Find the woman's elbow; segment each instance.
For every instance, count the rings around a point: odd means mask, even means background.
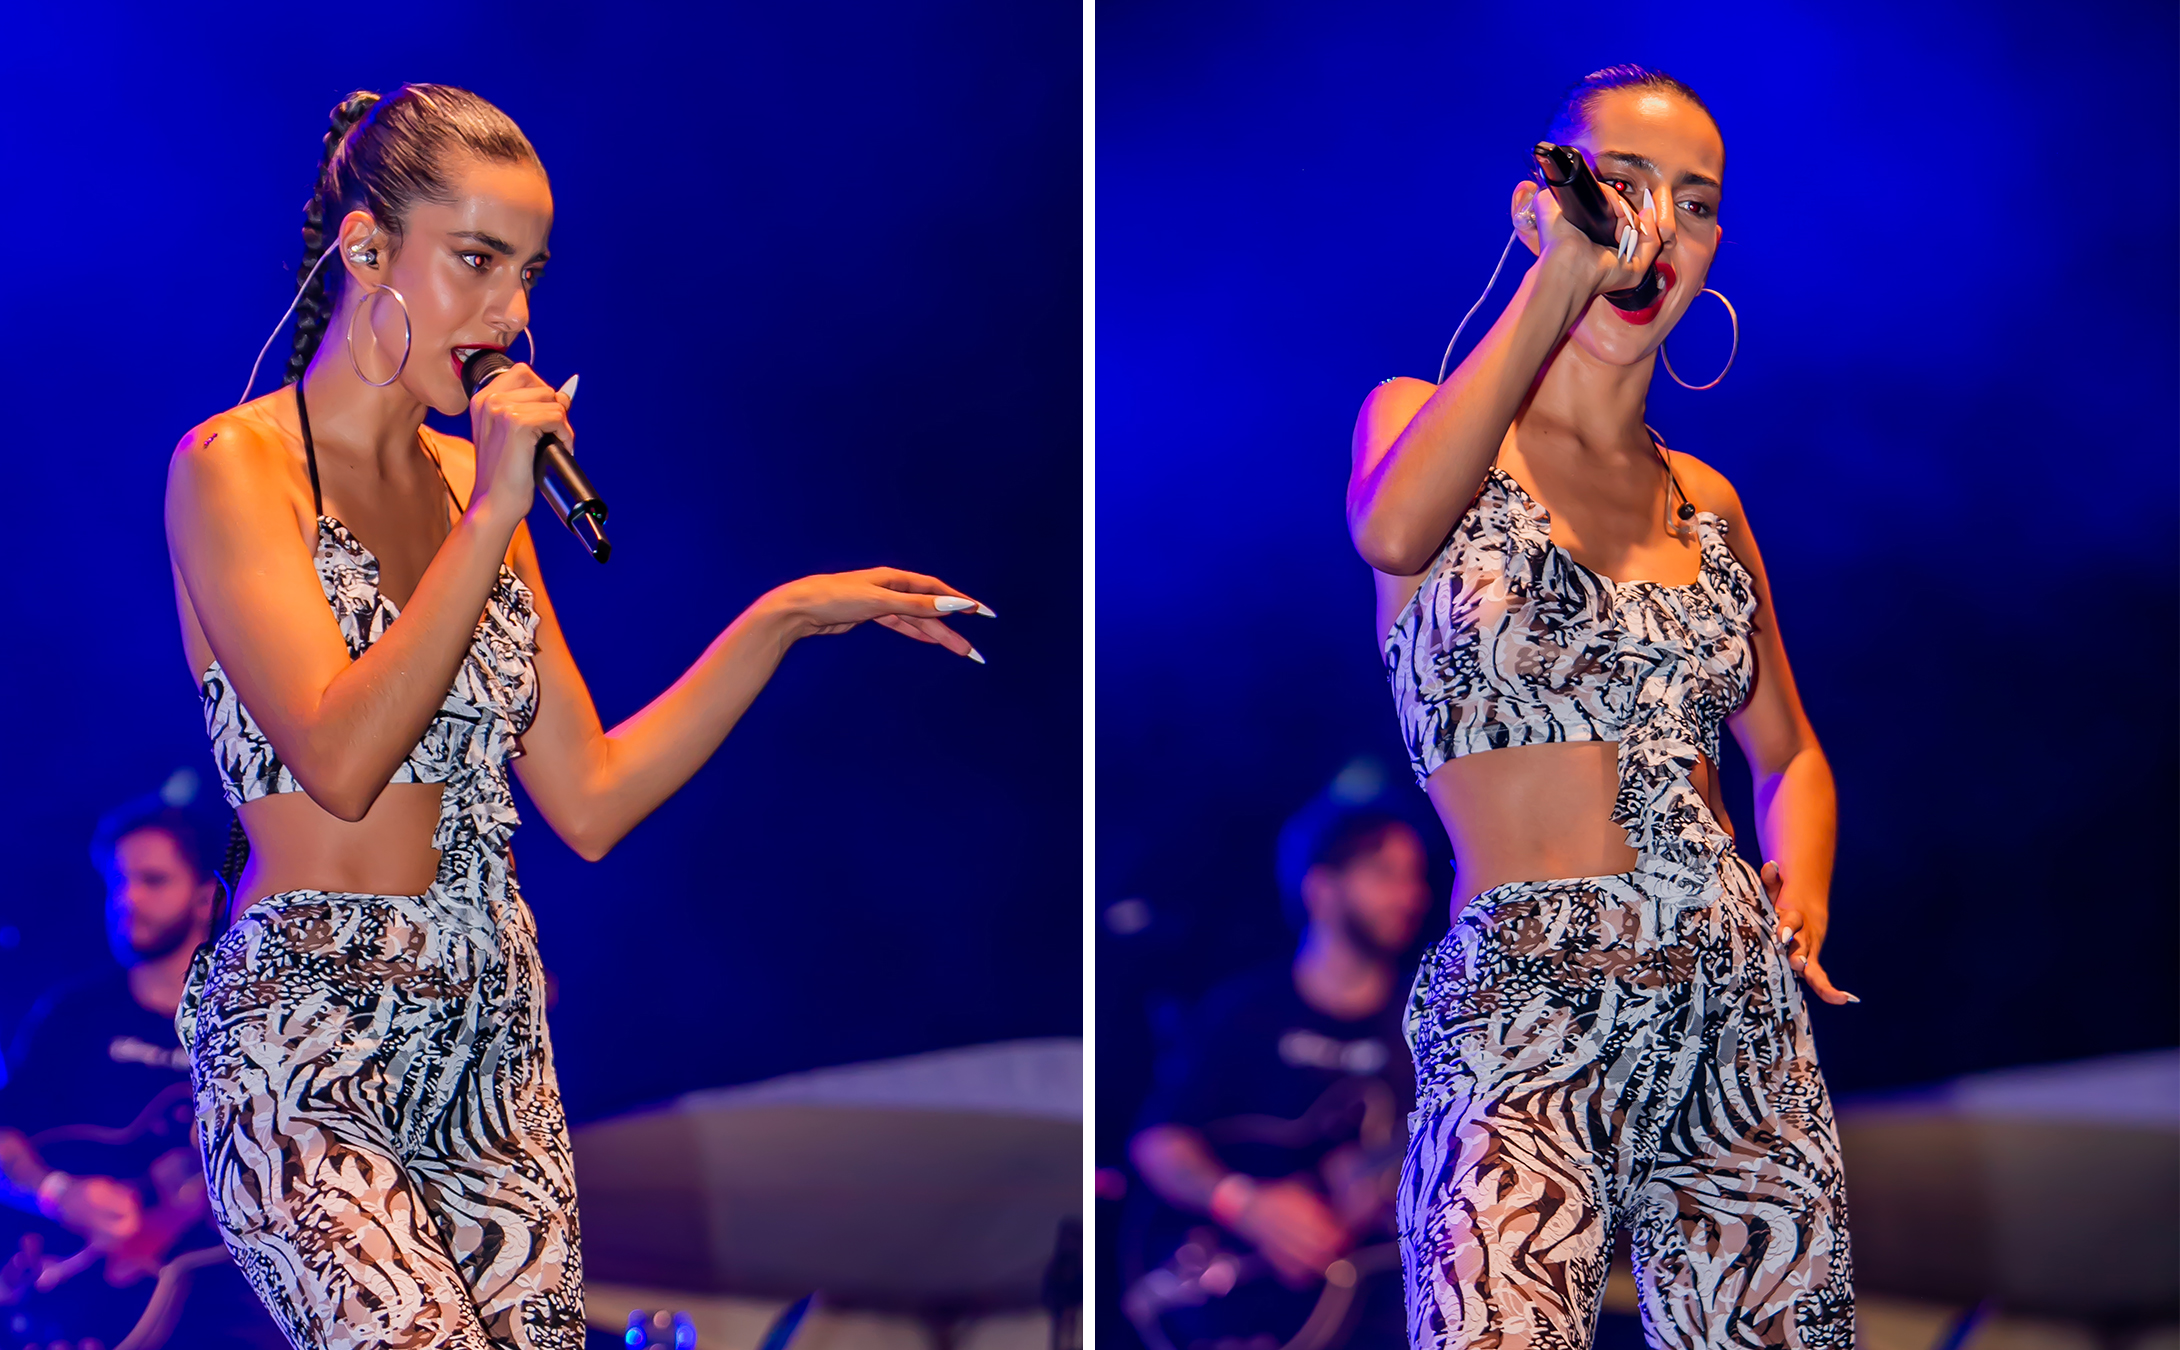
[[[329,814],[346,823],[359,823],[368,816],[384,784],[366,786],[341,781],[338,776],[312,773],[291,764],[289,768],[298,785],[311,800]]]
[[[616,840],[596,840],[580,837],[568,841],[574,852],[585,862],[594,863],[601,861],[611,850]]]
[[[616,829],[602,822],[587,820],[572,820],[554,823],[555,831],[576,855],[586,862],[596,863],[606,857],[626,833],[622,830]]]
[[[1428,545],[1417,543],[1416,531],[1405,527],[1401,521],[1387,519],[1384,512],[1352,514],[1350,521],[1351,540],[1362,559],[1376,571],[1396,576],[1408,576],[1420,571],[1428,563]]]

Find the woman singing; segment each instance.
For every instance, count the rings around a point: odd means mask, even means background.
[[[1716,471],[1655,441],[1643,418],[1654,362],[1673,326],[1701,293],[1717,248],[1724,151],[1718,126],[1690,88],[1662,74],[1624,65],[1590,75],[1572,90],[1550,139],[1581,148],[1636,236],[1630,257],[1592,242],[1530,181],[1513,190],[1512,222],[1536,259],[1501,318],[1444,384],[1395,378],[1372,392],[1359,416],[1347,510],[1355,546],[1376,571],[1384,658],[1416,774],[1438,809],[1459,859],[1454,928],[1419,971],[1408,1015],[1419,1097],[1399,1194],[1411,1341],[1416,1346],[1588,1346],[1617,1228],[1629,1230],[1651,1345],[1851,1347],[1853,1307],[1839,1147],[1795,972],[1826,1002],[1851,1002],[1820,966],[1835,836],[1833,779],[1794,688],[1760,554],[1735,489]],[[1729,723],[1754,773],[1762,877],[1737,858],[1716,772],[1719,724]],[[1632,313],[1602,298],[1637,286],[1655,263],[1664,293]]]
[[[801,579],[759,598],[665,694],[606,732],[559,629],[526,527],[536,442],[548,431],[573,447],[566,401],[521,364],[467,398],[459,368],[476,348],[506,349],[525,329],[554,214],[548,181],[534,150],[510,118],[471,92],[412,84],[385,98],[359,92],[335,109],[307,218],[291,384],[194,427],[172,458],[166,512],[182,628],[220,770],[250,845],[224,937],[199,953],[176,1023],[191,1057],[210,1202],[236,1260],[297,1346],[578,1347],[584,1338],[582,1283],[569,1148],[549,1047],[534,927],[510,869],[510,760],[549,825],[585,859],[599,858],[706,762],[799,637],[842,632],[867,619],[973,658],[939,616],[982,607],[933,578],[885,569]],[[433,433],[425,410],[470,413],[473,443]]]

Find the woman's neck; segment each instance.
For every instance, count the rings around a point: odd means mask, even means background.
[[[1626,367],[1601,362],[1576,343],[1566,339],[1555,352],[1517,418],[1516,429],[1534,437],[1540,432],[1555,440],[1566,440],[1588,449],[1616,449],[1638,444],[1649,446],[1645,423],[1647,395],[1655,363],[1654,354]]]
[[[426,407],[397,381],[383,388],[365,383],[350,360],[344,332],[338,321],[332,324],[303,376],[303,391],[308,404],[312,438],[321,450],[328,445],[338,446],[345,455],[372,461],[380,477],[402,478],[415,465]]]

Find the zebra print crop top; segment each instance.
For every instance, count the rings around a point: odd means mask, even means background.
[[[1716,760],[1721,723],[1744,704],[1756,674],[1750,633],[1757,602],[1753,579],[1725,543],[1726,522],[1706,511],[1694,516],[1702,556],[1698,579],[1681,587],[1649,581],[1613,582],[1577,562],[1549,539],[1550,516],[1511,475],[1494,465],[1383,641],[1383,657],[1414,772],[1419,784],[1452,758],[1486,750],[1548,742],[1617,741],[1621,785],[1612,818],[1627,829],[1629,845],[1661,857],[1696,863],[1731,846],[1690,778],[1699,754]]]
[[[533,722],[538,707],[536,616],[533,596],[519,577],[503,562],[469,647],[441,707],[388,782],[448,784],[434,846],[445,850],[462,819],[480,832],[511,831],[516,818],[503,766],[520,753],[519,738]],[[398,607],[379,591],[379,561],[334,517],[324,514],[306,413],[303,424],[315,503],[319,508],[313,563],[352,660],[361,656],[398,617]],[[290,768],[282,762],[215,657],[202,677],[203,712],[226,801],[232,808],[264,796],[301,790]]]

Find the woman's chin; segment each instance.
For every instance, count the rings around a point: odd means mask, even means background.
[[[420,402],[432,410],[447,416],[454,416],[467,412],[468,400],[458,386],[448,381],[430,380],[408,386],[408,392]]]
[[[1646,331],[1638,339],[1627,333],[1615,333],[1608,329],[1602,334],[1578,330],[1577,341],[1587,356],[1604,365],[1619,367],[1635,367],[1656,350],[1653,333]],[[1618,323],[1607,318],[1606,323]]]

